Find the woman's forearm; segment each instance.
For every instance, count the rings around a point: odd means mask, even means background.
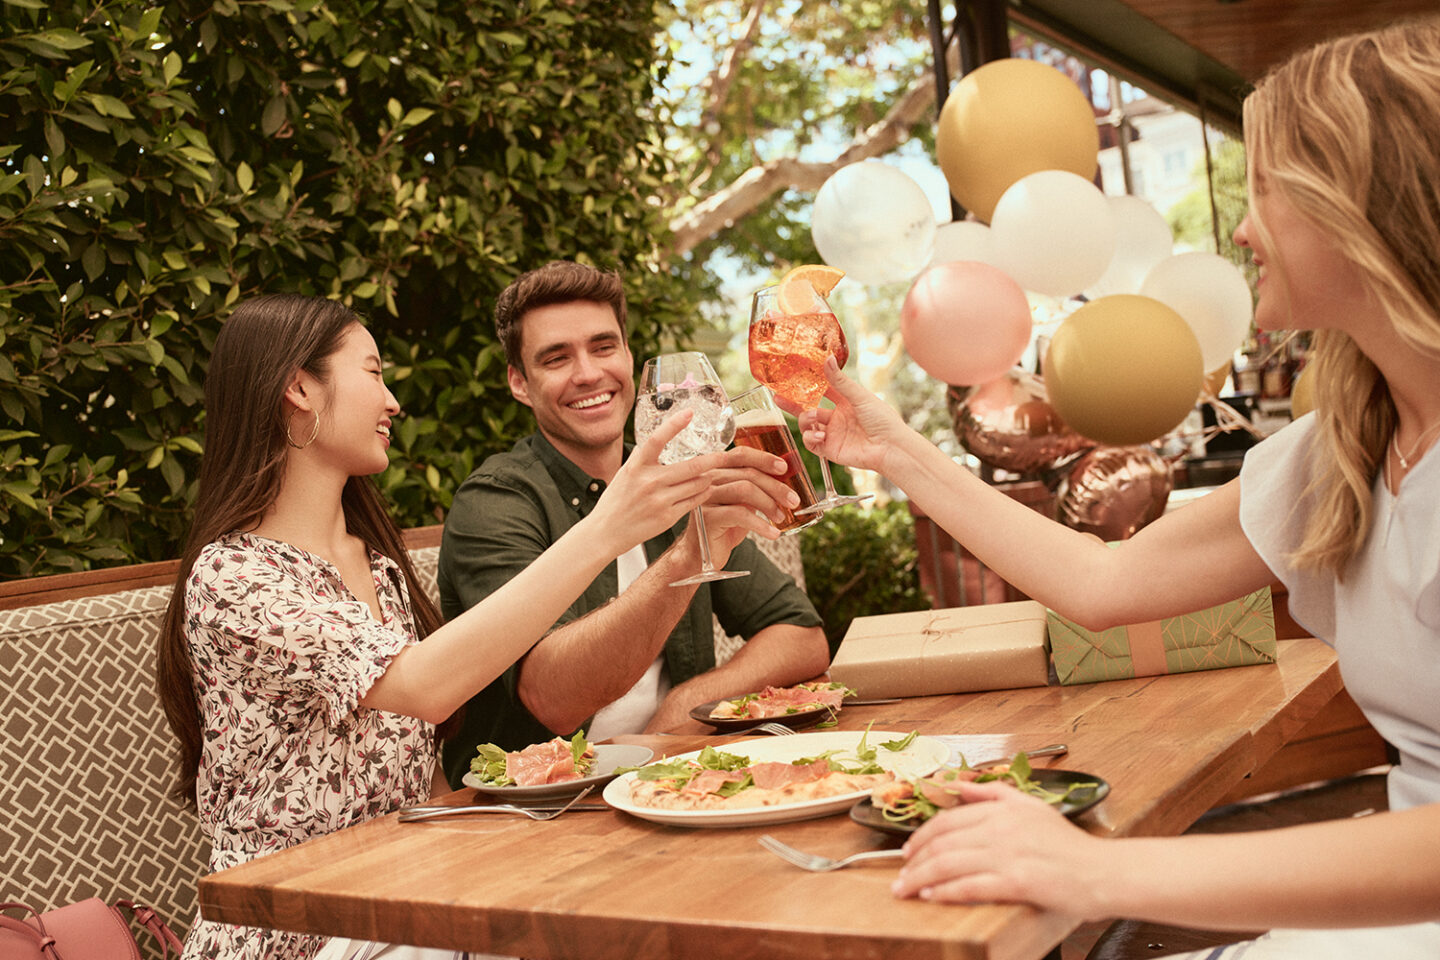
[[[619,552],[619,547],[610,545],[614,539],[594,513],[575,525],[517,575],[485,599],[427,636],[424,642],[407,647],[393,659],[385,674],[374,684],[361,702],[366,706],[440,722],[506,670],[530,649]]]
[[[1337,927],[1395,925],[1440,919],[1440,804],[1405,811],[1256,832],[1161,839],[1125,839],[1106,844],[1104,877],[1097,891],[1096,916],[1116,916],[1201,927],[1252,930],[1274,927]]]

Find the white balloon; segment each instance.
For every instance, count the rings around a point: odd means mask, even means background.
[[[929,266],[958,261],[969,261],[995,265],[994,241],[989,226],[978,221],[963,220],[944,223],[937,228],[934,240],[934,250]]]
[[[925,268],[931,259],[936,227],[933,207],[920,185],[906,173],[879,161],[869,160],[845,166],[828,178],[817,193],[812,210],[812,239],[824,262],[844,270],[849,278],[867,285],[909,280]]]
[[[1086,292],[1090,299],[1116,294],[1138,294],[1146,277],[1154,266],[1173,253],[1173,237],[1171,228],[1162,215],[1143,199],[1130,195],[1107,197],[1115,220],[1115,251],[1104,273]]]
[[[1055,296],[1069,296],[1081,292],[1099,279],[1112,258],[1115,247],[1115,220],[1106,196],[1089,181],[1069,171],[1047,170],[1024,176],[1003,193],[990,221],[998,265],[1027,289]]]
[[[1232,359],[1234,352],[1247,336],[1253,314],[1253,302],[1249,286],[1240,270],[1228,260],[1216,254],[1205,252],[1191,252],[1172,256],[1158,263],[1147,275],[1139,293],[1162,302],[1179,314],[1194,331],[1200,344],[1204,371],[1213,371]]]

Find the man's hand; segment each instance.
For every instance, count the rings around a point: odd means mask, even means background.
[[[711,485],[704,503],[704,520],[713,565],[723,567],[733,550],[747,534],[753,532],[767,539],[775,539],[780,535],[773,522],[783,520],[786,514],[780,505],[797,506],[800,498],[778,476],[783,476],[786,468],[783,460],[753,448],[739,447],[715,455],[722,460],[706,474]],[[693,522],[675,548],[684,551],[688,563],[699,569],[698,530]]]

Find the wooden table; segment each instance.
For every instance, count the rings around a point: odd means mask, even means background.
[[[772,826],[705,830],[663,826],[609,811],[570,814],[550,823],[499,814],[399,825],[394,814],[210,876],[200,882],[201,912],[216,921],[560,960],[805,958],[913,960],[1037,960],[1055,947],[1077,924],[1071,919],[1019,906],[956,907],[894,900],[887,889],[897,867],[884,863],[825,874],[803,873],[758,847],[756,837],[766,831],[800,848],[833,855],[893,846],[897,839],[854,824],[845,816]],[[1113,786],[1108,798],[1078,821],[1097,836],[1179,834],[1268,759],[1335,695],[1341,685],[1331,649],[1312,639],[1281,640],[1279,664],[1096,684],[909,699],[890,705],[845,708],[839,727],[965,736],[966,754],[975,761],[1061,740],[1071,749],[1053,765],[1101,776]],[[671,754],[729,738],[625,737]],[[467,789],[450,797],[456,804],[471,799]]]

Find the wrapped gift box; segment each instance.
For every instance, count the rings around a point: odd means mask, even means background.
[[[1087,630],[1050,610],[1048,614],[1049,639],[1057,677],[1064,685],[1276,662],[1276,635],[1269,586],[1240,599],[1189,614],[1150,622],[1098,631]]]
[[[1049,667],[1045,643],[1046,611],[1042,604],[1025,601],[858,617],[853,621],[829,670],[831,678],[857,690],[862,697],[916,696],[1046,685]]]

